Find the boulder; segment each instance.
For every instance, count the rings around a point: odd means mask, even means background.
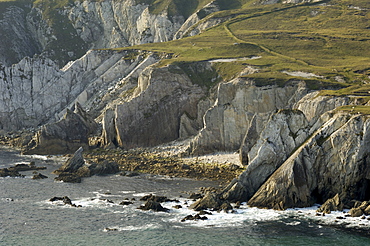
[[[55,177],[55,180],[58,181],[66,182],[71,183],[81,183],[82,180],[81,177],[75,174],[69,173],[60,173],[58,177]]]
[[[344,205],[340,198],[339,194],[337,194],[332,198],[329,199],[316,211],[320,213],[330,214],[332,210],[333,211],[343,211]]]
[[[34,179],[44,179],[48,178],[48,177],[40,173],[36,174],[31,178]]]
[[[220,197],[217,193],[211,192],[209,192],[201,199],[193,203],[190,207],[190,209],[192,209],[196,211],[199,211],[207,209],[218,210],[229,209],[230,207],[228,202],[220,198]]]
[[[65,172],[72,173],[77,172],[84,164],[85,166],[85,161],[82,154],[83,153],[83,149],[81,146],[68,161],[61,167],[57,170],[55,171],[56,173],[61,172]]]
[[[157,212],[168,212],[169,210],[169,209],[162,207],[162,205],[158,202],[152,200],[148,200],[145,204],[145,205],[138,207],[138,209],[145,210],[151,210]]]
[[[90,170],[92,175],[101,175],[114,174],[119,172],[119,165],[115,162],[110,162],[107,160],[102,161],[104,162],[99,162],[98,164],[94,164],[89,167]]]

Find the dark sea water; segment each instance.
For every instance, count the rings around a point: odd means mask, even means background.
[[[19,163],[29,163],[32,159],[39,166],[48,166],[47,170],[39,171],[50,178],[42,180],[32,180],[33,172],[24,172],[26,178],[0,178],[0,245],[165,245],[370,245],[370,239],[366,233],[356,233],[324,225],[322,223],[334,223],[336,214],[319,219],[313,216],[314,208],[292,210],[281,212],[251,208],[245,205],[234,214],[230,214],[213,212],[206,221],[193,221],[181,222],[182,217],[196,212],[187,209],[185,203],[186,191],[193,191],[202,186],[215,186],[214,182],[164,178],[155,176],[125,177],[115,175],[86,178],[79,184],[54,182],[51,172],[61,165],[57,160],[39,156],[20,156],[16,151],[0,146],[0,168],[6,167]],[[151,193],[179,199],[180,203],[174,202],[161,204],[170,209],[170,213],[144,211],[136,209],[141,203],[139,197]],[[68,196],[79,208],[48,201],[53,196]],[[344,223],[360,224],[365,232],[370,226],[370,222],[366,220],[348,221]],[[118,204],[126,198],[136,198],[134,204],[126,206]],[[184,207],[178,210],[171,207],[180,204]]]

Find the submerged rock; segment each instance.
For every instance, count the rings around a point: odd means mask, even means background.
[[[0,177],[23,177],[25,176],[19,173],[19,172],[14,170],[10,170],[7,168],[2,168],[4,169],[0,169]]]
[[[58,181],[66,182],[71,183],[81,183],[82,179],[81,177],[75,174],[69,173],[62,173],[57,177],[55,177],[55,180]]]
[[[145,204],[145,205],[138,207],[138,209],[145,210],[151,210],[157,212],[168,212],[169,210],[169,209],[162,207],[162,205],[158,202],[152,200],[148,200]]]
[[[61,201],[66,205],[69,205],[73,207],[83,207],[80,205],[77,206],[76,204],[72,203],[72,200],[67,196],[63,196],[65,197],[54,197],[49,200],[50,202]]]
[[[36,174],[31,178],[34,179],[44,179],[48,178],[48,177],[40,173]]]
[[[195,214],[197,215],[192,216],[194,215],[189,215],[185,217],[181,220],[181,222],[185,222],[187,220],[196,220],[194,221],[201,220],[208,220],[208,217],[204,216],[200,216],[200,214]]]

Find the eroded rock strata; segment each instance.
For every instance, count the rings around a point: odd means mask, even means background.
[[[153,147],[173,141],[187,139],[190,144],[176,154],[177,158],[221,152],[239,152],[240,158],[239,167],[245,170],[219,193],[206,195],[222,202],[218,207],[231,202],[247,201],[249,205],[263,208],[284,209],[291,207],[311,206],[315,203],[337,203],[334,198],[337,194],[346,206],[353,200],[365,201],[370,199],[369,136],[369,116],[365,113],[347,110],[343,111],[341,106],[357,105],[370,106],[356,94],[349,96],[324,96],[310,86],[310,81],[304,77],[291,79],[282,84],[270,78],[262,83],[246,76],[260,71],[245,62],[243,71],[229,79],[224,78],[213,61],[207,60],[166,64],[167,59],[175,58],[173,54],[143,50],[117,50],[96,48],[113,48],[143,43],[167,41],[197,34],[209,27],[227,21],[228,17],[218,17],[211,14],[222,9],[220,3],[214,1],[190,13],[172,12],[167,9],[153,14],[148,4],[136,1],[116,1],[106,0],[97,2],[77,1],[52,12],[62,26],[57,26],[44,18],[46,14],[39,5],[7,6],[1,13],[0,20],[5,46],[12,40],[10,47],[0,46],[0,54],[0,129],[2,133],[22,131],[29,135],[18,141],[27,154],[56,154],[76,152],[73,166],[65,165],[59,172],[59,181],[80,182],[81,178],[97,174],[116,173],[126,165],[118,160],[103,160],[96,163],[85,163],[80,149],[99,148],[128,150]],[[177,163],[172,167],[190,176],[196,169],[185,163]],[[153,170],[160,161],[147,158]],[[310,3],[315,1],[297,1],[286,1],[286,3]],[[271,4],[279,1],[258,1],[263,4]],[[214,172],[222,172],[223,168],[215,167]],[[343,206],[338,204],[327,207],[339,208]],[[368,209],[357,204],[362,212]],[[65,40],[66,36],[71,38],[70,43]],[[32,132],[37,133],[29,140]],[[19,136],[14,133],[5,136]]]

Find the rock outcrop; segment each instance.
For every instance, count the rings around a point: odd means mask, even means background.
[[[105,51],[90,51],[86,55],[61,69],[51,60],[43,58],[25,58],[19,63],[11,67],[0,67],[0,88],[2,92],[0,96],[0,129],[7,131],[36,127],[49,122],[54,122],[58,120],[63,116],[67,109],[73,106],[75,102],[79,102],[86,110],[95,109],[91,113],[96,117],[109,101],[104,95],[118,91],[130,89],[135,86],[125,80],[125,76],[129,75],[133,77],[147,66],[157,61],[152,55],[138,52],[125,52],[103,50]]]
[[[119,168],[118,164],[114,162],[110,162],[106,160],[102,160],[97,163],[93,163],[87,164],[83,156],[83,149],[81,146],[74,154],[71,158],[58,169],[53,172],[59,176],[54,179],[58,181],[76,183],[80,183],[84,177],[89,177],[95,175],[101,175],[114,174],[119,172]]]
[[[95,132],[98,127],[97,123],[84,111],[78,103],[76,103],[74,113],[68,109],[63,119],[55,123],[45,125],[39,130],[23,152],[25,154],[56,154],[73,153],[81,146],[86,149],[90,148],[88,139],[90,134]]]
[[[304,83],[297,81],[289,84],[282,88],[277,86],[269,86],[259,87],[255,86],[253,81],[247,80],[243,78],[239,78],[226,83],[220,83],[217,90],[217,96],[216,101],[212,107],[208,110],[204,116],[204,126],[192,143],[192,154],[200,154],[211,153],[215,151],[234,151],[240,148],[242,142],[251,124],[252,120],[256,123],[255,128],[258,132],[263,128],[270,115],[280,109],[289,108],[306,94],[307,90]]]
[[[364,200],[368,199],[369,180],[370,169],[368,165],[369,161],[369,151],[367,147],[370,141],[369,128],[369,118],[365,115],[353,115],[346,113],[339,113],[333,114],[327,113],[320,118],[322,125],[315,131],[310,136],[273,174],[259,189],[248,202],[249,205],[259,207],[279,209],[284,209],[295,206],[301,207],[310,206],[317,202],[323,202],[337,194],[347,193],[345,199],[353,199]]]
[[[149,67],[142,72],[138,79],[138,86],[134,92],[134,97],[130,100],[122,104],[117,104],[113,111],[106,111],[104,119],[112,119],[113,115],[113,120],[104,125],[103,131],[104,143],[112,142],[126,149],[145,146],[153,146],[171,141],[179,138],[180,126],[181,117],[185,114],[197,119],[197,105],[200,99],[205,96],[207,90],[193,83],[186,73],[183,72],[179,67],[171,65],[172,66],[159,68]]]
[[[332,198],[329,199],[316,211],[320,213],[330,214],[332,210],[333,211],[343,211],[344,205],[344,204],[341,198],[340,200],[339,194],[337,194]]]

